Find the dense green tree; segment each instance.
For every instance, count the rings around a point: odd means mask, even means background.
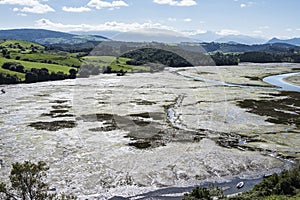
[[[7,75],[0,73],[0,84],[14,84],[19,83],[22,81],[15,75],[13,75],[13,76],[9,74],[5,74]]]
[[[127,65],[131,63],[135,65],[140,65],[148,63],[160,63],[167,66],[174,67],[181,67],[192,66],[192,64],[180,56],[175,53],[161,49],[153,48],[142,48],[140,49],[134,50],[126,53],[121,56],[124,57],[133,59],[132,61],[128,61]]]
[[[238,56],[231,54],[224,54],[220,52],[218,52],[212,55],[211,56],[217,66],[224,65],[238,65],[239,61]]]
[[[70,69],[69,72],[70,75],[69,76],[70,79],[75,79],[77,74],[77,70],[73,69]]]
[[[223,196],[223,192],[221,188],[210,185],[212,186],[207,187],[209,188],[202,188],[198,187],[193,189],[191,193],[187,194],[185,194],[183,200],[209,200],[213,199],[213,197],[221,198],[225,197]]]

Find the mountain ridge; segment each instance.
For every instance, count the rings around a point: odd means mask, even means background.
[[[0,39],[8,39],[6,40],[12,39],[23,40],[27,41],[34,42],[45,45],[46,44],[62,44],[66,43],[67,44],[71,44],[82,43],[90,41],[108,41],[109,39],[105,37],[98,35],[77,35],[69,33],[63,32],[44,29],[35,29],[25,28],[22,28],[18,29],[14,29],[0,30]]]
[[[275,37],[273,38],[266,43],[272,44],[275,43],[282,43],[289,44],[297,46],[300,46],[300,38],[294,37],[296,38],[284,39],[279,39]]]
[[[129,41],[133,42],[134,40],[151,42],[159,39],[159,42],[171,43],[190,42],[200,43],[213,42],[217,43],[238,44],[252,45],[261,44],[277,44],[279,43],[300,46],[300,38],[281,39],[275,38],[268,40],[261,37],[255,37],[244,35],[231,35],[223,36],[216,33],[212,31],[208,31],[204,33],[200,33],[189,37],[185,37],[176,32],[167,30],[157,30],[159,29],[136,32],[128,32],[124,33],[120,32],[99,31],[87,32],[72,32],[70,33],[58,31],[44,29],[24,28],[18,29],[12,29],[0,30],[0,39],[15,39],[29,41],[38,43],[43,45],[60,44],[75,44],[89,42],[97,42],[110,41],[109,36],[111,36],[112,40],[123,41]],[[100,34],[102,33],[106,33],[107,37]]]

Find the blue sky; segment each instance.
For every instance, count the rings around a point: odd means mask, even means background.
[[[300,37],[300,11],[300,0],[69,0],[65,1],[61,0],[0,0],[0,12],[1,18],[0,29],[21,28],[43,28],[62,31],[101,31],[105,30],[124,31],[129,31],[146,28],[160,28],[179,32],[188,35],[212,31],[222,35],[239,34],[264,37],[268,38],[277,37],[283,38],[294,37]]]

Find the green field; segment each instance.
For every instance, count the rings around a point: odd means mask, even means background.
[[[25,74],[23,73],[16,72],[5,69],[4,70],[1,66],[0,71],[0,73],[7,75],[8,75],[8,74],[12,76],[16,75],[17,77],[23,81],[25,80]]]
[[[38,68],[36,69],[46,68],[51,72],[57,73],[58,72],[62,72],[65,74],[69,74],[69,70],[73,68],[72,67],[59,65],[55,64],[39,63],[35,62],[21,61],[12,59],[8,59],[1,57],[0,58],[0,66],[2,66],[5,62],[16,62],[22,64],[26,70],[30,70],[32,68]],[[25,78],[25,74],[11,71],[9,70],[4,69],[1,67],[0,68],[0,73],[13,75],[17,75],[21,80],[24,80]],[[75,67],[74,69],[76,69]]]
[[[126,61],[131,60],[130,58],[126,58],[120,57],[119,58],[112,56],[87,56],[83,57],[85,65],[86,64],[92,64],[101,68],[105,67],[106,66],[111,66],[112,68],[112,70],[119,71],[121,70],[129,72],[148,72],[150,71],[150,67],[144,66],[138,66],[130,65],[126,64]]]
[[[15,60],[18,55],[20,58],[20,60],[22,60],[26,59],[33,62],[40,62],[47,63],[51,62],[54,64],[56,64],[68,66],[76,66],[80,67],[81,65],[81,61],[77,58],[69,56],[62,56],[53,54],[45,53],[35,53],[29,54],[15,53],[11,53],[11,57]]]
[[[34,49],[40,51],[46,49],[43,46],[38,44],[26,41],[16,40],[2,40],[1,39],[0,44],[1,47],[6,49],[11,52],[24,52],[28,53],[30,52],[32,47],[34,47]]]

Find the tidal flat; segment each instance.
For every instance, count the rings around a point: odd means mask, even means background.
[[[263,77],[279,74],[298,72],[300,64],[253,64],[245,63],[238,66],[175,68],[166,68],[163,72],[130,74],[120,77],[113,75],[102,75],[81,79],[5,86],[6,93],[0,96],[0,145],[2,165],[0,169],[0,179],[6,179],[13,162],[28,160],[36,161],[43,160],[51,166],[48,177],[52,188],[62,192],[76,195],[81,199],[106,199],[116,196],[128,197],[167,187],[188,187],[207,182],[225,182],[237,178],[255,178],[287,168],[299,159],[300,145],[300,97],[299,92],[284,91],[262,81]]]

